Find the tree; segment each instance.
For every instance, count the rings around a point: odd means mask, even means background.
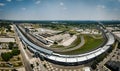
[[[13,49],[11,53],[12,53],[13,56],[18,55],[20,54],[20,50],[16,49]]]
[[[8,44],[9,49],[12,49],[14,45],[14,43],[13,42],[9,42],[9,46]]]
[[[11,26],[7,26],[6,28],[8,29],[8,33],[10,31],[11,33]]]
[[[12,52],[8,52],[6,53],[2,53],[1,56],[4,61],[9,61],[11,57],[12,58],[13,57],[11,53]]]
[[[33,66],[35,65],[31,64],[32,69],[35,67]]]
[[[57,40],[56,42],[55,40],[54,44],[58,44]]]
[[[12,57],[20,54],[20,50],[16,49],[12,49],[12,52],[10,52],[2,53],[1,56],[4,61],[9,61]]]
[[[7,29],[8,33],[10,31],[11,33],[11,25],[10,27],[11,23],[11,22],[4,21],[0,21],[0,28],[2,28],[2,27]]]
[[[19,71],[15,69],[14,69],[11,71]]]
[[[69,34],[72,36],[76,34],[76,32],[74,31],[69,31]]]
[[[118,47],[120,50],[120,44],[119,42]]]

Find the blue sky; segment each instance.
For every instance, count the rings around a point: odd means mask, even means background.
[[[0,0],[0,19],[15,20],[120,20],[120,0]]]

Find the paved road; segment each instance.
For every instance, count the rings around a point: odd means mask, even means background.
[[[94,36],[96,35],[90,35],[95,39],[99,39],[104,38],[102,36],[98,37]]]
[[[106,62],[108,62],[112,57],[116,51],[116,50],[118,46],[118,41],[115,46],[114,50],[112,50],[112,51],[103,61],[98,64],[97,69],[99,69],[99,71],[104,71],[106,69],[104,68],[103,68]]]
[[[24,70],[24,67],[22,66],[18,67],[0,67],[0,69],[8,70],[12,69],[16,69],[23,68]]]
[[[29,51],[30,50],[26,48],[25,51],[27,54],[30,60],[31,59],[32,59],[34,55],[34,54]]]
[[[26,53],[24,49],[24,47],[17,34],[15,30],[15,35],[17,43],[19,44],[19,48],[21,52],[22,57],[26,71],[33,71],[30,64],[28,55]],[[15,26],[14,25],[14,27],[15,27]]]
[[[31,52],[28,49],[24,50],[23,45],[21,44],[22,48],[21,50],[23,51],[22,53],[24,54],[24,57],[26,57],[25,63],[26,62],[26,71],[33,71],[30,65],[29,61],[30,62],[30,59],[32,59],[33,58]],[[39,58],[37,58],[37,61],[39,63],[39,66],[37,66],[35,67],[36,69],[37,67],[41,69],[40,71],[47,71],[44,66],[42,65],[41,60]],[[35,40],[35,39],[34,39]],[[21,43],[21,42],[20,43]],[[39,70],[38,71],[39,71]]]

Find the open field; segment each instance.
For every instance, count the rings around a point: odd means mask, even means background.
[[[103,38],[99,39],[95,39],[92,37],[88,35],[84,35],[85,43],[83,46],[78,49],[72,51],[64,52],[60,53],[63,54],[69,54],[67,55],[79,54],[87,52],[92,50],[98,47],[103,43],[104,39]]]

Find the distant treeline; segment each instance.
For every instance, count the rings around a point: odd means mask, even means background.
[[[111,24],[120,24],[120,21],[101,21],[102,23],[106,25]]]
[[[12,22],[4,21],[0,21],[0,28],[5,28],[9,31],[11,31],[11,25],[10,27],[11,23]]]
[[[85,20],[81,21],[83,20],[39,20],[41,21],[37,20],[0,20],[0,21],[4,21],[16,23],[27,23],[40,24],[38,23],[43,24],[53,24],[51,23],[56,22],[57,24],[57,21],[59,25],[61,23],[64,24],[97,24],[98,22],[98,21],[94,21]],[[120,24],[120,21],[110,20],[112,21],[99,21],[100,22],[102,22],[104,24]]]
[[[13,21],[15,23],[28,23],[39,24],[37,23],[44,24],[53,24],[53,22],[55,23],[56,22],[56,24],[89,24],[98,23],[94,21]]]

